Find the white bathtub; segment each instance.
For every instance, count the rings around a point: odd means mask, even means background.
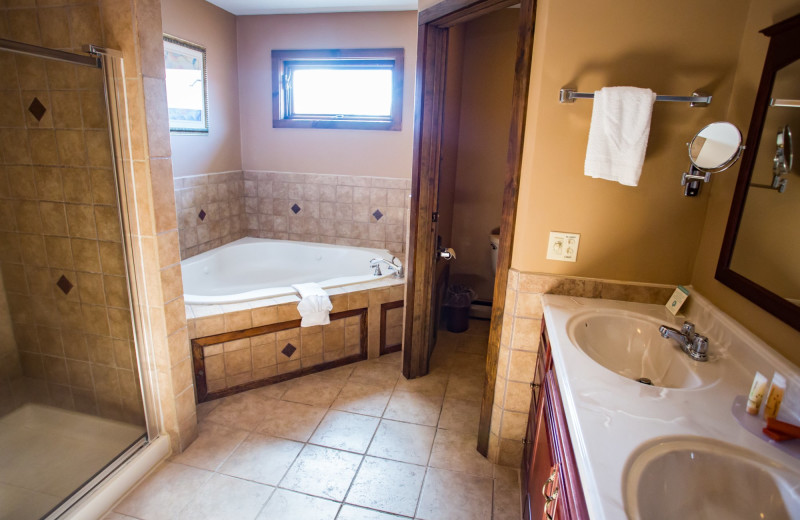
[[[386,250],[291,241],[251,238],[243,238],[212,250],[195,256],[181,262],[185,299],[186,304],[228,304],[296,294],[290,285],[311,282],[316,282],[326,289],[342,286],[373,281],[394,274],[382,265],[382,276],[375,276],[369,264],[371,259],[379,257],[391,260],[392,255]]]

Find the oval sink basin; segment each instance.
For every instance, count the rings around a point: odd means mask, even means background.
[[[741,448],[710,439],[695,437],[679,437],[660,441],[634,454],[629,461],[623,479],[623,491],[626,513],[630,519],[664,520],[683,519],[788,519],[800,517],[800,500],[790,482],[800,482],[800,477],[782,467]]]
[[[695,388],[708,384],[698,373],[698,363],[691,360],[680,349],[674,341],[660,336],[658,328],[662,324],[653,318],[624,311],[605,310],[604,312],[579,315],[572,318],[567,325],[568,334],[573,343],[593,360],[607,369],[632,380],[659,387],[674,388]]]

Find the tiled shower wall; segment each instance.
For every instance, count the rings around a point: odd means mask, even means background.
[[[175,196],[178,220],[181,258],[184,259],[220,246],[246,236],[246,220],[244,214],[244,179],[242,171],[226,172],[175,178]]]
[[[509,273],[495,387],[495,394],[491,422],[488,458],[494,462],[509,466],[520,466],[531,397],[530,384],[533,380],[543,313],[541,298],[542,294],[554,294],[593,298],[601,298],[646,303],[666,303],[675,286],[651,285],[523,272],[511,269]]]
[[[0,52],[0,100],[0,229],[0,263],[17,347],[29,398],[68,409],[136,423],[143,423],[139,385],[134,368],[135,358],[114,177],[105,111],[101,70]],[[55,47],[69,47],[69,30],[63,42],[52,42]],[[28,39],[39,44],[36,34]]]

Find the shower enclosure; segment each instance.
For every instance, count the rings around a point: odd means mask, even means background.
[[[90,45],[84,55],[0,39],[0,303],[0,519],[57,518],[157,434],[154,404],[143,401],[150,394],[149,361],[142,346],[144,325],[138,302],[143,280],[137,253],[133,190],[122,59],[119,53]]]

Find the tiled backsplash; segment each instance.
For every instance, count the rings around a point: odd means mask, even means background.
[[[231,171],[219,173],[205,174],[179,178],[175,178],[175,196],[179,229],[179,240],[182,260],[220,246],[246,236],[244,213],[244,191],[243,171]]]
[[[405,254],[410,188],[410,179],[269,172],[259,171],[234,171],[175,178],[175,192],[178,215],[181,255],[184,259],[220,246],[245,236],[314,242],[386,249],[398,256]]]

